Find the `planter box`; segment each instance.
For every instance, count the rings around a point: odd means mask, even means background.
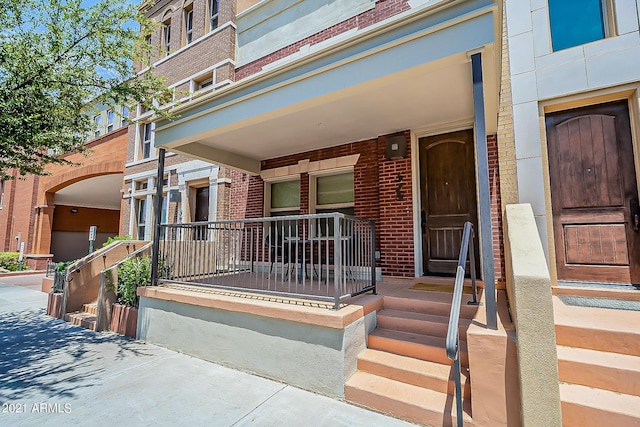
[[[62,316],[63,293],[49,293],[48,298],[46,314],[60,319]]]
[[[138,310],[139,309],[118,304],[113,304],[112,306],[111,321],[109,330],[113,332],[133,338],[136,338],[138,314]]]

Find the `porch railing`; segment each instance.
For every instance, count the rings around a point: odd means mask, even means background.
[[[178,283],[213,287],[332,302],[336,310],[347,298],[369,291],[375,292],[376,286],[375,251],[375,227],[373,221],[337,213],[285,216],[252,219],[160,225],[158,252],[158,283]]]

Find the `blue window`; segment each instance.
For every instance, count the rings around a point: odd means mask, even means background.
[[[588,43],[594,41],[602,39],[606,37],[605,12],[603,5],[603,0],[548,0],[552,43],[553,51],[556,51]]]

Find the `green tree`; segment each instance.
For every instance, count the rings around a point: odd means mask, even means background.
[[[147,42],[147,37],[157,29],[157,24],[146,18],[134,4],[126,4],[124,0],[101,0],[90,6],[83,5],[81,0],[3,0],[0,14],[0,179],[11,179],[6,173],[14,167],[22,174],[44,174],[46,165],[68,163],[62,158],[48,153],[65,153],[83,151],[86,137],[92,130],[91,110],[93,105],[99,104],[114,108],[123,105],[141,105],[166,117],[167,113],[154,106],[153,97],[168,92],[163,79],[153,74],[153,69],[138,76],[133,64],[146,62],[152,48]]]

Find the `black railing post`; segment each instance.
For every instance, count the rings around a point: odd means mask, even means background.
[[[157,284],[159,260],[159,247],[161,220],[163,200],[164,167],[165,153],[165,149],[160,147],[158,157],[158,163],[156,183],[156,190],[154,212],[155,221],[154,222],[154,235],[152,247],[151,283],[154,287]]]
[[[375,221],[371,221],[371,266],[372,270],[371,275],[372,294],[377,296],[376,279],[376,250],[375,227]]]

